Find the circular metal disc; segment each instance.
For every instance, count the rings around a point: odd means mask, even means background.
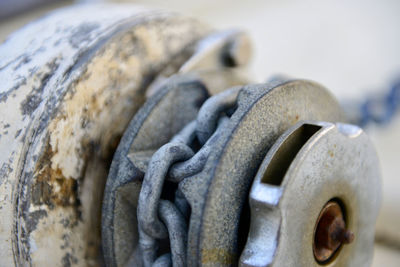
[[[250,85],[244,88],[239,95],[237,111],[232,115],[228,128],[222,133],[218,143],[208,158],[205,168],[200,174],[185,180],[180,185],[181,190],[188,199],[192,209],[190,224],[188,250],[188,262],[190,266],[226,266],[235,265],[239,259],[240,253],[245,243],[248,230],[249,219],[244,212],[246,205],[250,185],[265,155],[279,136],[298,121],[305,120],[344,121],[345,117],[338,103],[326,89],[315,83],[307,81],[289,81],[289,82],[261,85]]]
[[[306,122],[298,124],[282,135],[266,156],[256,176],[250,195],[250,204],[253,211],[250,232],[247,244],[241,258],[242,266],[320,266],[326,264],[330,266],[370,266],[373,254],[375,222],[378,214],[381,196],[380,172],[377,155],[368,137],[361,129],[356,126],[339,123],[335,124]],[[344,212],[346,227],[354,234],[355,238],[352,243],[342,245],[334,256],[322,263],[318,262],[314,254],[313,248],[315,228],[321,211],[330,200],[339,203]],[[279,184],[272,183],[268,172],[282,147],[294,141],[293,136],[299,131],[311,126],[319,126],[297,153]]]

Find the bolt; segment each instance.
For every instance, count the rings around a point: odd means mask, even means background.
[[[314,234],[313,249],[314,255],[318,263],[326,263],[332,259],[333,259],[335,254],[339,251],[339,247],[343,244],[350,244],[354,239],[354,234],[350,230],[346,229],[346,224],[344,220],[342,208],[337,201],[329,201],[324,207],[321,212],[317,220],[315,229]]]

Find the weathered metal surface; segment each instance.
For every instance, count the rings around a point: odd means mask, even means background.
[[[199,110],[201,104],[208,95],[205,87],[198,81],[190,79],[188,75],[171,77],[159,91],[159,94],[153,96],[135,116],[121,141],[113,161],[107,183],[103,206],[103,246],[107,264],[111,266],[123,266],[130,256],[129,265],[134,266],[151,266],[155,262],[159,262],[157,250],[160,241],[168,237],[171,241],[172,264],[182,266],[182,260],[186,261],[186,244],[183,251],[173,246],[172,240],[186,241],[187,228],[180,234],[182,238],[170,235],[174,230],[164,226],[160,212],[160,201],[161,193],[167,188],[174,191],[173,187],[165,185],[165,180],[176,183],[201,171],[210,152],[221,131],[225,128],[228,118],[221,118],[217,129],[217,119],[222,112],[230,109],[235,106],[235,100],[240,88],[236,87],[209,98]],[[183,215],[175,216],[175,224],[181,225],[190,214],[184,210],[187,203],[184,198],[180,199],[178,193],[173,201],[177,207],[177,213]],[[197,134],[203,135],[202,147],[194,153],[191,146]],[[182,128],[180,132],[172,138],[171,134],[175,133]],[[169,120],[175,120],[172,128]],[[130,188],[129,193],[123,188]],[[182,161],[175,164],[171,167],[175,161]],[[193,121],[198,112],[198,118]],[[203,100],[199,101],[199,95]],[[177,113],[171,113],[171,109]],[[210,130],[216,133],[211,134]],[[170,140],[170,143],[163,145]]]
[[[190,210],[186,200],[177,188],[179,182],[196,174],[201,171],[219,135],[225,128],[229,120],[228,111],[235,107],[237,95],[241,87],[234,87],[209,98],[201,107],[196,118],[186,126],[166,144],[162,146],[152,155],[145,173],[138,200],[137,215],[139,239],[138,246],[141,251],[143,266],[150,267],[158,256],[159,239],[170,238],[170,244],[171,261],[173,266],[186,266],[186,246],[174,246],[172,240],[187,243],[187,227],[182,229],[183,233],[178,237],[175,230],[170,228],[173,224],[178,225],[187,225],[186,219],[190,217]],[[164,201],[171,204],[176,210],[177,216],[174,216],[174,223],[162,224],[162,220],[160,203]],[[160,200],[162,192],[173,192],[174,196],[167,200]],[[168,185],[165,181],[173,182],[176,186]],[[174,232],[176,236],[171,236]],[[196,148],[200,145],[200,149]]]
[[[136,211],[139,193],[150,156],[161,146],[170,140],[174,134],[180,130],[184,125],[192,120],[198,112],[199,106],[206,98],[208,93],[200,82],[190,78],[183,79],[175,77],[155,95],[151,97],[133,119],[126,131],[115,154],[107,182],[103,205],[103,230],[102,234],[105,260],[109,266],[124,266],[134,252],[138,250],[138,235]],[[140,250],[138,255],[130,260],[138,265],[141,261]]]
[[[182,73],[197,71],[201,71],[220,70],[225,67],[236,67],[245,66],[248,64],[251,57],[251,43],[248,35],[245,33],[238,30],[226,30],[224,31],[220,31],[209,35],[197,43],[193,56],[186,62],[182,66],[179,71]]]
[[[61,10],[27,26],[12,35],[0,48],[0,110],[2,115],[0,123],[2,130],[0,140],[0,217],[0,265],[67,266],[98,265],[100,241],[100,209],[103,189],[111,156],[129,120],[146,99],[146,87],[160,75],[167,76],[177,71],[193,52],[193,45],[208,32],[208,28],[195,21],[163,12],[149,10],[141,7],[106,5],[77,6]]]
[[[323,208],[321,211],[314,227],[313,250],[314,256],[318,263],[328,263],[334,260],[336,255],[340,252],[340,247],[345,244],[349,244],[354,241],[354,233],[347,227],[344,207],[342,208],[343,204],[336,200],[330,200]]]
[[[241,266],[319,266],[327,264],[331,266],[371,266],[374,243],[374,228],[379,209],[381,197],[381,185],[378,158],[370,141],[364,132],[356,126],[339,123],[328,123],[301,122],[284,133],[273,146],[266,156],[259,169],[250,192],[251,222],[248,240],[240,260]],[[340,203],[339,210],[343,210],[344,220],[347,228],[354,233],[355,239],[351,244],[340,247],[340,243],[333,242],[315,256],[315,238],[316,224],[319,220],[321,210],[330,202]],[[288,160],[288,156],[292,151],[297,152]]]
[[[191,214],[188,241],[188,266],[227,266],[237,263],[247,235],[249,220],[246,210],[246,201],[250,185],[263,158],[274,142],[283,132],[298,121],[307,119],[333,121],[341,121],[346,120],[336,100],[320,85],[306,81],[291,81],[270,84],[245,86],[239,94],[237,108],[208,158],[205,167],[201,173],[183,181],[180,185],[180,189],[187,198],[191,206]]]
[[[107,266],[159,266],[171,264],[195,266],[235,266],[246,243],[250,220],[247,198],[251,183],[264,157],[281,134],[301,120],[346,121],[343,113],[335,99],[320,85],[306,81],[277,81],[262,85],[241,86],[245,81],[233,67],[248,63],[250,47],[248,37],[239,31],[227,31],[211,34],[209,29],[195,21],[164,12],[129,6],[97,5],[93,6],[78,6],[56,12],[14,34],[0,49],[0,110],[4,115],[0,122],[3,130],[0,137],[0,214],[5,220],[0,220],[0,265],[69,266],[99,265],[103,256]],[[295,266],[299,262],[287,257],[287,250],[299,257],[306,257],[299,263],[309,267],[309,254],[313,255],[311,242],[308,250],[287,238],[287,232],[301,240],[304,226],[283,217],[292,211],[290,202],[302,197],[301,189],[288,196],[279,186],[280,181],[273,180],[274,188],[267,196],[283,207],[283,212],[275,210],[263,226],[276,235],[255,235],[268,241],[264,249],[271,249],[261,256],[275,255],[274,264]],[[359,226],[357,235],[367,233],[363,238],[364,245],[352,247],[335,260],[337,264],[344,264],[355,250],[361,253],[354,262],[368,263],[369,259],[361,250],[370,251],[375,211],[370,209],[370,216],[347,216],[349,228]],[[365,140],[365,135],[347,125],[337,124],[336,128],[345,146],[340,152],[351,151],[351,140]],[[251,241],[258,218],[254,216],[249,238],[241,263],[251,265],[246,259],[256,242]],[[346,214],[360,208],[360,215],[368,211],[356,196],[347,198],[342,193],[345,202],[353,202]],[[306,155],[311,165],[294,173],[306,176],[318,157],[312,146]],[[285,189],[304,187],[301,179],[288,183],[284,181]],[[355,162],[349,172],[374,159],[373,157]],[[349,187],[364,190],[367,186],[351,180]],[[100,214],[102,214],[102,248],[104,255],[100,255]],[[308,205],[315,198],[322,203],[313,190],[306,200]],[[328,172],[329,168],[311,170],[313,176],[318,171]],[[110,161],[118,143],[118,147],[110,168]],[[275,237],[283,232],[279,245]],[[329,180],[320,179],[324,186],[329,184]],[[241,85],[221,93],[232,85]],[[296,158],[293,164],[304,164]],[[362,148],[372,151],[368,145]],[[105,194],[101,209],[104,188]]]
[[[103,222],[103,231],[114,234],[114,242],[111,237],[105,240],[108,245],[112,242],[125,244],[115,249],[114,261],[111,265],[122,265],[116,263],[120,257],[120,250],[133,243],[148,244],[140,251],[137,247],[130,249],[132,255],[131,264],[141,265],[143,254],[149,252],[143,262],[145,266],[153,262],[157,254],[155,239],[165,237],[159,233],[164,227],[158,227],[156,210],[151,203],[160,199],[161,187],[169,187],[159,182],[165,179],[180,182],[175,201],[178,208],[189,220],[187,262],[188,266],[230,265],[235,264],[239,258],[240,251],[246,241],[248,218],[243,210],[250,184],[263,157],[281,133],[299,120],[310,119],[321,119],[333,121],[343,121],[344,117],[339,105],[325,89],[314,83],[303,81],[293,81],[266,85],[253,85],[235,88],[219,94],[207,100],[198,112],[196,124],[190,123],[184,128],[182,133],[172,139],[170,146],[177,146],[178,142],[182,142],[181,146],[190,145],[196,137],[199,147],[193,157],[188,160],[174,164],[168,161],[167,145],[154,153],[167,139],[160,143],[155,143],[155,138],[142,134],[148,132],[158,135],[171,132],[163,118],[162,105],[149,103],[133,118],[132,125],[127,129],[114,159],[106,189],[106,197],[104,201],[103,213],[114,218],[114,222],[110,224]],[[139,193],[143,174],[147,184],[143,194]],[[217,176],[212,170],[222,166],[226,168]],[[217,120],[224,114],[229,115],[216,128]],[[144,236],[146,240],[138,241],[138,234],[133,234],[139,227],[139,234]],[[181,202],[180,198],[189,202],[190,214],[186,213],[185,201]],[[175,105],[178,94],[172,99],[162,99]],[[146,120],[153,127],[149,128],[142,125]],[[130,191],[118,191],[122,187],[130,187]],[[141,216],[153,210],[144,221]],[[135,143],[152,149],[135,147]],[[221,163],[219,157],[231,160]],[[145,206],[149,205],[154,208],[141,208],[140,203]],[[160,171],[157,165],[166,164]],[[200,167],[193,163],[203,162]],[[144,108],[151,104],[153,108]],[[219,180],[218,184],[209,185]],[[235,150],[227,152],[227,148]],[[208,208],[217,210],[204,210]]]
[[[223,60],[225,55],[236,39],[245,38],[243,34],[236,31],[227,31],[214,33],[204,38],[194,46],[194,53],[179,70],[179,75],[171,78],[165,77],[155,82],[149,89],[151,97],[141,110],[133,119],[120,143],[112,164],[106,188],[103,205],[103,221],[102,225],[103,233],[103,248],[106,263],[111,266],[122,266],[127,263],[134,266],[144,263],[145,266],[153,264],[156,256],[156,240],[150,234],[157,230],[157,238],[165,237],[166,230],[157,218],[158,204],[165,177],[169,166],[167,162],[177,156],[178,150],[196,136],[192,123],[171,140],[179,144],[159,152],[161,156],[169,152],[170,156],[159,160],[156,152],[152,163],[148,166],[151,156],[177,132],[187,123],[188,117],[193,119],[204,99],[200,102],[198,94],[202,92],[208,92],[203,97],[217,93],[233,85],[244,84],[244,79],[237,75],[234,69]],[[201,170],[210,151],[211,147],[206,145],[197,154],[183,165],[178,164],[169,171],[168,181],[178,182],[184,178]],[[243,49],[250,49],[244,46],[230,53],[230,58],[244,64]],[[166,260],[169,256],[162,255],[156,262]],[[142,200],[138,203],[139,191],[142,191]],[[192,106],[196,109],[195,114],[187,108]],[[142,179],[145,172],[145,185],[142,189]],[[136,217],[136,208],[143,216]],[[172,251],[172,259],[176,258],[176,251]],[[139,230],[136,222],[139,218],[140,225]],[[140,249],[138,244],[143,245]],[[236,59],[237,54],[240,58]]]

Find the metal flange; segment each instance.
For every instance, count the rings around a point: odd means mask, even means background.
[[[372,258],[374,243],[374,229],[381,198],[379,165],[376,153],[370,141],[364,132],[356,126],[340,123],[300,122],[288,130],[280,137],[267,154],[257,173],[250,192],[251,222],[248,240],[240,260],[240,266],[319,266],[323,265],[336,266],[370,266]]]
[[[293,81],[235,87],[213,98],[206,99],[233,85],[244,85],[244,79],[232,68],[247,63],[250,51],[248,38],[239,31],[214,32],[196,21],[168,13],[129,6],[100,5],[74,7],[59,11],[15,33],[0,49],[0,79],[4,82],[0,94],[0,111],[10,116],[2,118],[0,186],[0,216],[10,219],[0,221],[0,265],[101,265],[100,244],[100,213],[102,213],[102,249],[108,266],[141,265],[143,256],[138,235],[152,231],[137,215],[139,194],[147,194],[143,199],[155,204],[154,198],[179,192],[186,213],[182,212],[189,225],[179,249],[188,245],[184,261],[190,266],[228,266],[237,264],[251,228],[250,239],[258,217],[253,219],[251,227],[247,199],[251,184],[264,157],[281,134],[299,121],[346,121],[343,113],[335,99],[320,85],[306,81]],[[350,199],[334,193],[333,203],[318,201],[319,206],[310,211],[314,221],[314,230],[310,250],[317,264],[348,262],[347,253],[361,253],[359,248],[340,251],[341,243],[350,238],[332,236],[331,232],[347,233],[346,228],[355,229],[356,243],[359,234],[371,230],[365,237],[367,252],[370,248],[372,216],[366,224],[350,216],[352,209],[364,209],[357,198]],[[181,162],[164,171],[174,183],[170,183],[167,189],[158,188],[157,194],[142,188],[142,181],[146,176],[153,154],[166,143],[176,138],[197,115],[197,139],[188,147],[198,154],[192,162]],[[168,242],[163,231],[157,231],[159,262],[168,263]],[[284,247],[290,245],[272,242],[268,244],[275,249],[272,264],[285,258]],[[250,264],[246,259],[256,242],[249,239],[242,260],[242,264]],[[348,137],[353,128],[339,124],[331,127]],[[152,209],[153,215],[166,219],[170,214]],[[282,196],[278,201],[290,213],[290,206]],[[186,165],[190,175],[178,178]],[[293,227],[281,219],[281,229]],[[368,263],[369,257],[360,255],[360,262]],[[118,142],[118,148],[108,173],[111,159]],[[297,252],[296,247],[291,247],[298,256],[310,257]],[[332,231],[320,225],[334,225]],[[104,185],[105,189],[103,207],[101,202]],[[155,218],[158,227],[162,227],[159,218]],[[163,207],[172,208],[167,202],[163,202]],[[197,158],[201,164],[191,165]],[[354,200],[356,207],[346,203]],[[208,120],[205,126],[199,118]]]
[[[308,119],[335,121],[345,120],[343,114],[335,99],[323,88],[317,84],[305,81],[293,81],[258,85],[243,86],[220,94],[206,102],[199,111],[197,129],[205,128],[199,118],[209,117],[208,122],[215,123],[220,109],[215,103],[227,101],[227,107],[234,105],[233,113],[216,135],[211,138],[211,133],[199,131],[197,137],[202,145],[209,137],[212,145],[205,156],[205,166],[179,182],[178,188],[190,205],[187,253],[186,257],[188,266],[204,266],[213,265],[226,266],[237,263],[247,235],[249,221],[245,209],[248,190],[258,167],[266,153],[281,133],[298,121]],[[197,95],[192,93],[185,96],[185,87],[192,88],[188,83],[175,82],[183,78],[176,77],[166,83],[167,87],[158,91],[134,118],[125,133],[114,158],[107,184],[103,207],[103,244],[108,265],[117,266],[129,262],[134,265],[141,264],[142,253],[138,246],[139,239],[136,213],[142,177],[149,171],[147,164],[155,151],[183,127],[196,112],[173,113],[178,118],[174,129],[170,128],[170,123],[163,118],[172,106],[193,105],[191,99]],[[233,92],[240,92],[234,103],[228,99]],[[188,119],[178,119],[182,116]],[[158,135],[164,137],[159,140]],[[152,159],[158,161],[162,159]]]
[[[191,205],[191,215],[188,240],[188,266],[229,266],[237,263],[242,249],[246,241],[250,219],[246,210],[248,192],[252,181],[265,155],[279,136],[298,121],[307,120],[344,121],[345,117],[338,103],[326,89],[315,83],[307,81],[289,81],[269,84],[245,86],[239,94],[237,108],[213,149],[202,172],[181,182],[180,187]]]

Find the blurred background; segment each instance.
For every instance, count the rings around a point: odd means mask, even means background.
[[[242,1],[215,0],[189,1],[180,0],[164,1],[158,0],[94,1],[22,0],[0,0],[0,42],[4,41],[9,34],[31,21],[54,9],[69,5],[99,2],[128,2],[172,10],[195,17],[219,29],[238,28],[245,30],[250,34],[254,45],[254,56],[248,72],[254,81],[262,82],[274,75],[280,74],[314,80],[329,88],[342,103],[359,103],[368,96],[386,94],[396,80],[400,81],[400,0],[352,0],[327,0],[323,1],[313,0],[295,1],[291,0],[269,1],[254,0]],[[377,225],[375,256],[373,266],[400,266],[400,155],[400,113],[387,123],[367,125],[366,129],[376,146],[381,162],[383,181],[383,203]]]

